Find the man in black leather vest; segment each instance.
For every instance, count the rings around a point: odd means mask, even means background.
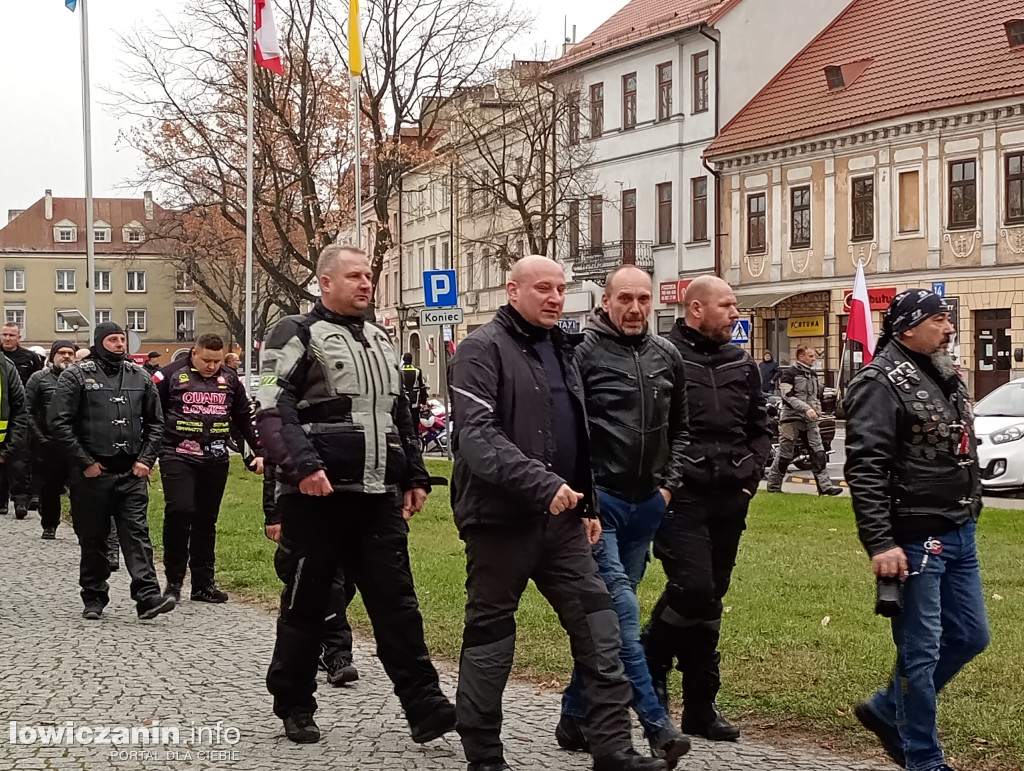
[[[48,409],[56,391],[60,375],[73,363],[77,346],[69,340],[58,340],[53,343],[50,354],[50,366],[32,375],[26,387],[26,401],[33,447],[34,479],[38,484],[40,495],[40,512],[43,539],[52,540],[60,523],[61,507],[61,495],[67,483],[69,469],[67,457],[58,443],[54,440],[48,420]]]
[[[416,743],[430,742],[455,728],[455,709],[443,694],[427,649],[408,556],[408,520],[423,507],[430,485],[401,385],[397,355],[386,331],[361,316],[372,299],[371,269],[366,253],[353,247],[332,245],[323,249],[316,268],[322,297],[307,315],[285,317],[275,325],[262,351],[257,423],[266,461],[281,467],[276,500],[282,528],[275,563],[284,587],[277,625],[277,639],[266,683],[274,698],[274,709],[292,742],[317,742],[321,734],[314,720],[316,675],[324,621],[333,585],[340,575],[350,575],[360,593],[374,627],[378,657],[393,683]]]
[[[975,538],[982,498],[971,405],[966,388],[946,351],[950,335],[954,332],[944,300],[925,289],[910,289],[896,296],[888,309],[874,359],[849,383],[844,401],[847,416],[845,476],[849,484],[860,537],[879,582],[901,582],[902,610],[891,620],[898,659],[891,684],[854,709],[859,721],[877,735],[893,760],[912,771],[948,771],[936,729],[936,697],[943,687],[970,661],[988,646],[989,634]]]
[[[131,592],[140,618],[149,619],[174,609],[175,597],[162,595],[156,576],[147,518],[148,500],[147,484],[162,440],[163,418],[155,385],[143,368],[127,359],[125,331],[111,321],[97,325],[90,355],[61,374],[48,414],[53,438],[63,450],[71,466],[71,496],[73,525],[81,547],[80,580],[84,619],[98,620],[109,601],[107,541],[113,517],[127,569],[132,577]]]
[[[770,445],[765,398],[757,366],[749,354],[730,342],[731,330],[738,317],[735,295],[727,283],[717,277],[705,276],[694,280],[685,291],[686,318],[677,321],[667,338],[677,346],[685,364],[689,439],[681,467],[682,485],[672,503],[655,538],[654,553],[662,562],[668,581],[643,638],[652,680],[667,701],[666,680],[674,658],[683,677],[683,706],[682,731],[714,740],[736,740],[740,730],[724,718],[715,704],[721,684],[719,644],[724,597],[728,590],[750,501],[758,489]]]

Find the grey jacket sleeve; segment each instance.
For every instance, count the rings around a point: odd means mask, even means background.
[[[811,409],[810,405],[798,397],[795,387],[795,382],[796,378],[793,367],[786,369],[781,376],[779,382],[779,388],[781,397],[788,407],[802,416],[806,416],[807,411]]]
[[[463,342],[452,361],[450,379],[459,456],[475,476],[527,499],[540,511],[546,511],[555,495],[565,481],[545,467],[543,462],[527,457],[509,438],[501,424],[497,405],[502,366],[500,358],[484,344],[471,338]]]

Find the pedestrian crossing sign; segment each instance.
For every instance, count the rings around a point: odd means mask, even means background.
[[[734,324],[731,331],[731,342],[738,344],[749,344],[750,340],[750,319],[739,319]]]

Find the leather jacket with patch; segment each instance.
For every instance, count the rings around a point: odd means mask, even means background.
[[[72,365],[60,375],[56,392],[49,406],[48,415],[52,436],[63,448],[73,466],[82,471],[97,461],[110,468],[124,472],[135,460],[151,468],[156,461],[163,434],[163,416],[155,385],[142,367],[128,360],[112,365],[99,362],[92,356]]]
[[[282,492],[292,492],[303,478],[323,469],[335,490],[381,494],[397,489],[429,488],[429,481],[401,381],[397,354],[384,328],[358,317],[347,317],[330,311],[319,300],[309,314],[285,317],[275,325],[262,352],[256,416],[259,435],[267,462],[279,465]]]
[[[978,465],[973,414],[966,387],[955,374],[945,385],[945,389],[913,360],[913,356],[900,344],[893,341],[853,378],[843,399],[846,412],[846,453],[845,476],[851,491],[860,539],[871,556],[895,548],[894,523],[902,517],[940,516],[959,526],[977,518],[982,507],[980,474]]]
[[[596,308],[573,352],[583,385],[591,442],[591,460],[596,487],[621,500],[634,503],[647,500],[662,487],[674,492],[681,484],[682,457],[687,445],[686,385],[684,363],[677,349],[670,343],[646,330],[641,335],[626,335],[612,325],[604,311]]]
[[[259,447],[251,419],[250,402],[236,372],[226,365],[209,378],[203,377],[187,357],[158,371],[152,378],[157,387],[165,417],[164,437],[160,455],[164,458],[175,458],[194,463],[225,463],[229,461],[228,442],[232,429],[237,430],[251,448]]]
[[[682,478],[684,485],[746,490],[753,496],[762,478],[771,442],[771,433],[768,423],[765,394],[761,391],[761,377],[756,364],[748,353],[732,343],[717,343],[686,324],[684,319],[678,319],[667,337],[679,350],[685,365],[688,412],[689,443],[683,455]]]

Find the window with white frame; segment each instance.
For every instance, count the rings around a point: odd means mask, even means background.
[[[16,324],[20,329],[23,336],[25,333],[25,317],[26,311],[24,307],[19,307],[15,308],[9,307],[5,307],[5,324]]]
[[[192,278],[188,270],[177,270],[175,277],[175,291],[180,292],[187,292],[192,290]]]
[[[110,230],[104,228],[94,229],[94,243],[105,243],[110,242]]]
[[[94,286],[96,292],[111,292],[111,274],[110,270],[96,270],[94,273]]]
[[[141,243],[144,239],[144,231],[140,228],[132,227],[130,228],[125,228],[123,234],[124,241],[128,243]]]
[[[4,271],[4,290],[8,292],[25,292],[25,270],[17,268],[6,268]]]
[[[147,318],[146,317],[147,313],[145,309],[127,309],[126,325],[127,329],[131,331],[142,332],[146,331]]]
[[[112,320],[112,311],[109,309],[97,309],[95,312],[95,322],[97,325],[109,322]]]
[[[58,241],[64,243],[77,242],[77,229],[72,227],[63,227],[57,229],[58,237]]]
[[[55,331],[60,332],[67,332],[74,331],[72,325],[68,320],[68,314],[73,314],[77,311],[73,309],[57,309],[55,312]]]
[[[175,322],[176,338],[178,342],[195,340],[195,308],[175,308]]]
[[[76,271],[73,269],[56,269],[56,291],[61,292],[72,292],[76,291]]]
[[[126,292],[146,292],[146,270],[128,270],[126,273],[127,280],[126,287]]]

